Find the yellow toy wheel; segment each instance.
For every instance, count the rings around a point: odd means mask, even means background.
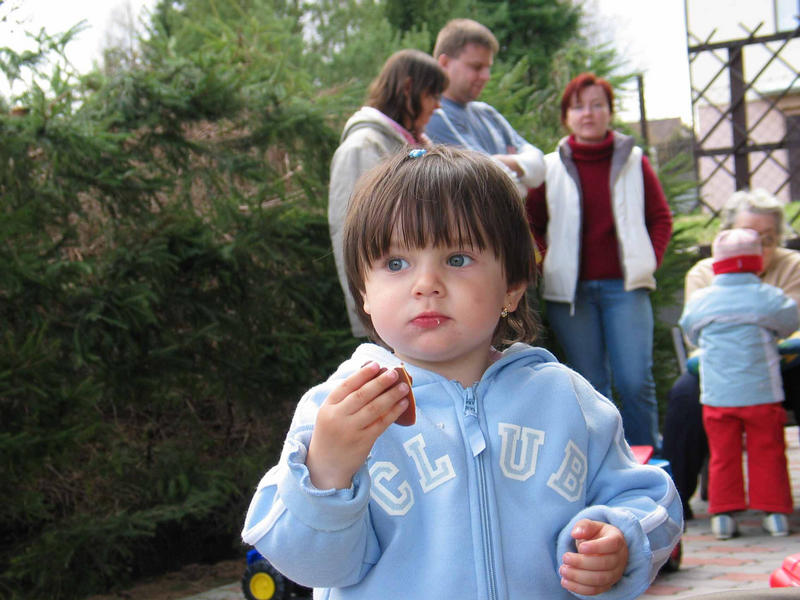
[[[273,578],[268,573],[260,572],[253,575],[250,580],[249,583],[250,590],[253,597],[259,600],[269,600],[273,598],[276,586]]]
[[[286,597],[286,579],[267,561],[263,559],[254,562],[248,566],[242,579],[242,589],[247,600],[281,600]]]

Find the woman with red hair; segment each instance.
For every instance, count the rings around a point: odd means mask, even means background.
[[[653,313],[648,292],[656,287],[654,272],[660,264],[671,235],[672,216],[659,182],[643,151],[635,145],[632,138],[609,129],[613,111],[613,90],[607,81],[589,73],[581,73],[566,86],[561,99],[561,122],[571,134],[560,141],[556,150],[545,157],[547,173],[544,185],[530,191],[527,206],[531,228],[543,254],[543,297],[546,302],[546,316],[565,355],[566,361],[602,393],[611,398],[612,383],[620,403],[625,437],[631,445],[649,445],[659,448],[657,407],[652,369]]]

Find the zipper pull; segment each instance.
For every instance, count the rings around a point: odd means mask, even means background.
[[[464,400],[464,412],[465,416],[464,423],[469,445],[474,457],[478,456],[486,447],[486,442],[480,427],[478,418],[477,403],[474,391],[476,386],[465,389]]]

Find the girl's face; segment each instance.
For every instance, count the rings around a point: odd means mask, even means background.
[[[420,99],[420,112],[413,124],[411,130],[415,132],[423,132],[431,117],[434,111],[441,106],[440,101],[440,95],[427,92],[424,92]]]
[[[606,136],[611,118],[611,112],[606,95],[602,87],[598,85],[592,85],[579,90],[572,98],[566,114],[566,125],[577,141],[584,144],[594,144],[602,142]]]
[[[503,308],[514,311],[525,289],[525,283],[510,288],[506,281],[503,266],[492,250],[478,251],[470,248],[442,247],[407,248],[393,243],[388,253],[372,264],[367,274],[363,296],[363,308],[371,317],[375,330],[401,360],[430,370],[468,386],[478,380],[489,364],[489,348]]]

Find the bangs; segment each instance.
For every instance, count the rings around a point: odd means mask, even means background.
[[[390,216],[374,224],[372,230],[374,234],[366,239],[365,255],[368,263],[373,263],[388,253],[392,244],[405,248],[444,247],[456,247],[484,251],[487,247],[487,236],[479,218],[464,202],[459,202],[460,195],[425,197],[412,194],[395,200],[394,205],[381,214]],[[492,248],[496,255],[498,249]]]
[[[362,183],[361,193],[369,191],[370,201],[361,203],[358,212],[364,211],[359,219],[369,233],[358,236],[357,244],[361,248],[355,257],[359,271],[363,276],[371,264],[385,256],[392,244],[409,248],[440,247],[449,246],[482,251],[491,250],[502,262],[506,257],[506,245],[518,236],[514,228],[508,226],[515,222],[514,213],[520,209],[515,190],[507,177],[489,162],[473,161],[463,165],[461,169],[452,169],[442,155],[431,152],[418,158],[405,157],[377,172],[375,177]],[[529,236],[527,225],[523,231]]]

